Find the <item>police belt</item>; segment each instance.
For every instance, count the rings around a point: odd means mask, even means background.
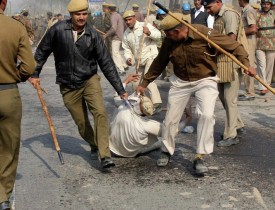
[[[0,92],[2,90],[13,89],[18,88],[17,84],[0,84]]]
[[[275,26],[271,26],[269,27],[261,27],[257,29],[259,30],[274,30],[275,28]]]

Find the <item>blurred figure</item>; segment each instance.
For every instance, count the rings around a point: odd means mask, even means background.
[[[185,19],[187,19],[190,24],[191,21],[191,13],[190,15],[191,11],[191,7],[189,3],[184,3],[182,6],[182,12],[185,17]]]
[[[56,16],[57,20],[57,22],[64,20],[64,18],[62,14],[58,13]]]
[[[248,43],[248,50],[250,65],[256,68],[256,55],[255,57],[257,43],[256,38],[257,29],[256,22],[257,22],[256,17],[256,12],[253,8],[249,3],[249,0],[238,0],[240,8],[242,6],[242,10],[241,14],[245,32]],[[241,101],[248,101],[253,100],[255,99],[254,82],[254,78],[244,74],[244,76],[245,94],[241,95],[239,95],[238,100]]]
[[[151,8],[150,7],[149,16],[145,18],[145,23],[146,21],[152,25],[153,25],[153,24],[156,19],[156,13],[155,9]]]
[[[28,34],[30,43],[32,45],[34,41],[34,32],[32,27],[32,23],[28,16],[29,16],[29,11],[27,9],[23,9],[21,12],[22,18],[24,22],[24,24]]]
[[[109,6],[111,14],[111,27],[106,33],[103,37],[105,39],[109,37],[110,37],[111,41],[111,43],[112,57],[114,61],[120,76],[122,76],[126,74],[125,69],[127,66],[125,63],[123,58],[120,53],[120,49],[122,41],[124,29],[124,23],[122,18],[121,15],[116,12],[117,6],[114,4],[110,4]]]
[[[133,4],[132,7],[132,9],[135,13],[136,20],[140,22],[144,22],[144,18],[143,13],[142,15],[139,11],[139,5],[137,4]]]
[[[257,25],[258,29],[257,38],[257,48],[256,52],[257,66],[257,73],[266,83],[270,85],[271,83],[273,73],[275,54],[275,14],[271,8],[272,4],[272,0],[262,0],[261,5],[262,9],[257,14]],[[260,95],[264,95],[269,92],[263,85],[259,83]]]

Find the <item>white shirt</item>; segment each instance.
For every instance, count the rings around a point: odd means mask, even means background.
[[[146,148],[151,146],[158,141],[158,138],[161,134],[161,123],[138,115],[131,109],[125,103],[116,93],[114,100],[118,108],[117,112],[111,122],[111,126],[110,141],[109,146],[111,151],[115,154],[124,157],[134,157]]]
[[[209,15],[207,19],[207,24],[208,28],[212,28],[213,30],[214,20],[215,20],[214,17],[215,16]],[[195,11],[194,18],[196,18],[199,14],[200,12],[204,12],[205,10],[203,4],[199,10],[198,11],[195,7]]]
[[[129,28],[126,29],[123,35],[122,46],[124,50],[124,57],[127,59],[131,58],[133,61],[138,59],[140,52],[140,46],[142,39],[144,22],[140,22],[136,21],[134,28],[132,30]],[[161,32],[156,28],[150,24],[148,22],[147,26],[150,32],[150,36],[145,35],[145,37],[142,50],[141,59],[141,65],[145,65],[148,58],[152,58],[153,59],[157,56],[158,52],[157,46],[157,42],[161,37]]]

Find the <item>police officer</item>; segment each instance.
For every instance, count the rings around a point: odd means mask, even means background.
[[[244,124],[239,113],[237,103],[239,87],[239,78],[238,74],[239,68],[234,62],[225,55],[222,54],[218,56],[218,76],[220,77],[220,81],[218,85],[219,93],[219,97],[223,105],[226,112],[225,128],[223,133],[222,140],[217,143],[217,146],[224,147],[238,144],[239,140],[238,135],[245,134]],[[244,30],[240,14],[223,4],[221,0],[204,0],[204,6],[209,14],[215,16],[214,29],[220,33],[228,36],[232,39],[237,40],[247,47],[247,40],[245,34],[241,34]],[[239,40],[239,38],[243,38],[246,40]]]
[[[18,162],[20,142],[20,130],[22,114],[22,107],[21,100],[18,89],[17,83],[27,80],[34,71],[36,63],[32,55],[31,47],[30,47],[28,35],[24,26],[19,22],[9,17],[5,16],[3,11],[5,10],[7,4],[7,0],[0,0],[0,25],[5,26],[5,30],[0,30],[0,78],[0,210],[6,210],[10,209],[9,199],[11,195],[15,181]],[[17,67],[17,58],[21,59],[19,64]]]
[[[162,130],[162,140],[163,138],[162,152],[157,162],[157,166],[166,166],[175,150],[175,138],[180,120],[187,103],[191,95],[195,95],[197,102],[198,123],[197,130],[197,149],[195,158],[193,164],[196,173],[201,174],[206,173],[208,169],[203,162],[204,155],[212,153],[214,144],[213,131],[215,122],[214,115],[214,110],[216,99],[218,95],[217,85],[218,79],[216,75],[217,66],[216,65],[216,57],[211,55],[215,54],[215,49],[209,47],[209,44],[185,25],[179,22],[170,16],[166,16],[161,23],[161,28],[166,32],[166,37],[158,55],[153,62],[148,72],[144,76],[143,81],[136,91],[143,94],[146,87],[160,75],[170,60],[174,68],[174,73],[170,78],[171,86],[168,97],[167,111]],[[218,33],[202,25],[193,25],[197,30],[210,38],[214,42],[219,45],[224,49],[233,53],[245,66],[249,66],[248,55],[241,44],[236,41]],[[187,22],[184,15],[179,13],[173,13],[178,19],[182,19]],[[248,67],[254,76],[255,74],[255,68]]]
[[[28,15],[29,17],[29,11],[27,9],[23,9],[21,12],[24,23],[25,26],[31,43],[31,45],[34,41],[34,37],[35,37],[33,28],[32,23],[33,22],[29,19]]]
[[[53,52],[55,57],[55,63],[57,74],[56,83],[60,85],[60,91],[62,95],[65,106],[70,112],[74,120],[78,127],[79,132],[82,138],[90,144],[92,157],[97,159],[98,154],[101,161],[102,168],[107,168],[115,166],[110,154],[109,145],[109,132],[108,117],[105,109],[100,81],[100,77],[97,73],[98,65],[105,76],[118,93],[123,98],[128,96],[124,89],[121,81],[114,64],[100,35],[87,23],[88,11],[88,5],[87,0],[71,0],[67,7],[71,15],[71,19],[53,25],[45,35],[38,47],[36,51],[35,58],[38,64],[35,73],[32,77],[31,82],[35,87],[39,81],[39,75],[49,55]],[[88,118],[88,109],[94,117],[94,130],[92,127]]]

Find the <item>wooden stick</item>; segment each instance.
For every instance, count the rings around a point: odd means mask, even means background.
[[[199,31],[194,27],[190,24],[178,18],[171,12],[157,1],[154,1],[153,3],[172,17],[185,25],[195,33],[205,40],[206,41],[220,52],[226,55],[242,68],[246,71],[248,71],[248,67],[247,67],[243,64],[234,56],[228,52],[226,51]],[[274,94],[275,94],[275,90],[257,75],[252,76],[270,91]]]
[[[94,27],[93,27],[95,30],[103,35],[105,35],[107,34],[98,29]]]
[[[140,65],[141,58],[143,47],[143,46],[145,39],[145,35],[143,32],[142,38],[141,45],[140,43],[140,47],[139,51],[140,50],[138,59],[136,67],[136,74],[138,74],[138,70]],[[149,0],[147,9],[146,20],[144,26],[145,27],[147,27],[148,22],[148,18],[152,2],[152,0]]]
[[[64,165],[64,160],[59,146],[55,131],[53,125],[53,124],[50,117],[46,104],[44,100],[41,92],[40,86],[41,85],[37,84],[36,88],[41,104],[47,119],[52,136],[54,145],[55,145],[55,148],[58,154],[59,159],[62,165],[63,163]]]

